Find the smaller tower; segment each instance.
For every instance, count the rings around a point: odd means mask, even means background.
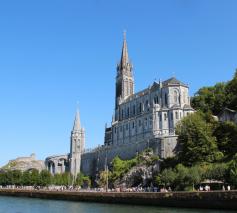
[[[85,152],[84,151],[85,137],[85,132],[84,128],[81,128],[79,110],[77,110],[74,122],[73,129],[71,133],[70,153],[70,172],[73,176],[74,180],[79,172],[80,174],[81,160],[81,153]]]

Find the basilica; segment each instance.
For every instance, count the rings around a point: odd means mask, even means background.
[[[130,159],[140,152],[147,148],[152,148],[154,152],[161,158],[165,158],[174,156],[178,148],[177,139],[175,132],[175,126],[181,119],[194,111],[190,105],[189,89],[187,84],[181,82],[174,77],[164,81],[153,82],[149,87],[141,91],[135,93],[134,83],[133,66],[129,58],[126,35],[124,35],[121,58],[116,70],[115,111],[110,125],[105,128],[104,144],[94,149],[85,151],[85,131],[81,126],[79,112],[76,113],[73,129],[71,133],[71,147],[70,154],[47,157],[45,163],[47,168],[52,174],[70,171],[73,176],[82,171],[85,175],[95,176],[98,171],[102,170],[112,161],[115,156],[119,156],[123,159]]]

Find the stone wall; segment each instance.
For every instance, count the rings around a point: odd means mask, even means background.
[[[159,193],[122,193],[110,192],[106,193],[100,192],[87,192],[57,191],[35,190],[36,191],[27,190],[0,189],[0,195],[7,196],[25,197],[47,199],[66,200],[75,201],[94,202],[109,203],[122,204],[145,205],[152,206],[177,207],[181,208],[214,209],[220,209],[237,210],[237,191],[222,191],[200,192],[181,192]]]
[[[155,154],[163,158],[171,157],[175,155],[177,148],[177,136],[170,136],[168,137],[156,138],[148,140],[144,140],[136,143],[128,143],[117,145],[103,146],[93,151],[86,153],[82,154],[81,159],[81,171],[85,174],[90,176],[94,176],[98,171],[104,170],[107,161],[108,167],[114,158],[114,157],[118,156],[122,159],[130,159],[134,157],[139,153],[143,152],[147,148],[152,148]]]

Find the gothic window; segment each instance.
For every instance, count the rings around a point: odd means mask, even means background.
[[[165,104],[167,107],[168,103],[167,94],[165,92]]]
[[[142,110],[142,103],[140,103],[139,106],[139,111],[141,114]]]
[[[175,118],[178,119],[179,119],[178,112],[175,112]]]
[[[167,118],[167,113],[164,113],[164,119],[166,122]]]
[[[141,125],[141,120],[139,120],[139,128]]]
[[[162,120],[162,114],[160,114],[159,119],[160,117],[160,123]]]
[[[116,126],[114,129],[114,133],[116,134]]]
[[[133,115],[135,115],[135,105],[133,105]]]
[[[185,99],[186,101],[185,93],[183,93],[183,100],[184,104],[186,102]]]
[[[149,105],[149,101],[147,99],[146,101],[146,107],[150,106]]]
[[[174,103],[179,104],[179,96],[177,91],[175,89],[174,94]]]
[[[154,99],[154,104],[158,104],[159,102],[158,96],[155,96]]]
[[[123,108],[122,110],[122,116],[121,116],[123,120]]]
[[[133,121],[132,126],[133,129],[135,127],[135,123]]]
[[[130,111],[128,106],[127,111],[127,117],[129,117]]]
[[[171,112],[170,116],[171,114],[171,120],[173,120],[173,112]]]
[[[152,126],[152,117],[150,117],[150,126]]]
[[[126,84],[127,90],[127,95],[129,95],[129,82],[127,80]]]

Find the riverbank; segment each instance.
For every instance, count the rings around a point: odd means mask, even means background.
[[[76,201],[95,202],[106,203],[125,204],[140,205],[149,205],[166,207],[195,208],[218,209],[222,209],[237,210],[237,191],[221,191],[199,192],[179,192],[157,193],[120,193],[110,192],[106,193],[102,192],[82,192],[60,191],[31,190],[7,189],[0,189],[0,195],[8,196],[25,197],[47,199],[61,200]]]

